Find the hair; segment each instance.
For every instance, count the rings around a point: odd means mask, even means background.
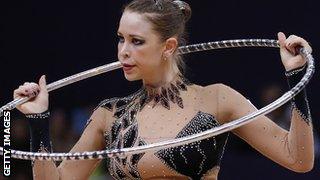
[[[165,41],[169,38],[176,37],[178,42],[178,46],[186,45],[187,41],[186,40],[187,35],[185,31],[186,23],[190,18],[192,13],[190,6],[185,2],[178,0],[134,0],[124,7],[123,12],[127,11],[134,12],[145,15],[146,19],[153,25],[153,30],[158,33],[161,41]],[[174,58],[175,66],[181,75],[185,71],[185,64],[181,56],[174,52]]]

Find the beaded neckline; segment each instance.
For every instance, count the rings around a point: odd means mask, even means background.
[[[123,122],[123,127],[124,129],[132,125],[136,120],[136,114],[144,108],[148,103],[152,103],[151,107],[154,108],[158,104],[159,104],[169,110],[170,110],[170,101],[177,104],[180,108],[184,108],[183,101],[181,97],[181,91],[187,91],[187,86],[192,84],[187,81],[187,80],[180,76],[179,76],[175,80],[161,87],[155,88],[146,87],[144,86],[138,90],[138,91],[131,95],[123,98],[113,98],[102,101],[98,107],[102,106],[110,111],[113,111],[113,116],[119,120]]]
[[[144,105],[148,103],[153,101],[152,108],[153,108],[158,104],[160,104],[167,109],[170,110],[170,101],[177,104],[180,108],[184,108],[183,101],[181,97],[181,91],[187,91],[187,85],[191,85],[190,84],[186,79],[181,76],[177,76],[179,77],[175,80],[165,85],[160,87],[154,88],[148,86],[144,86],[141,88],[140,101],[140,107],[144,107]]]

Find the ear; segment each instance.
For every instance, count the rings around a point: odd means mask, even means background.
[[[172,37],[172,38],[167,39],[165,43],[164,51],[164,55],[167,57],[172,56],[170,55],[174,55],[173,54],[177,48],[178,44],[178,42],[176,38]]]

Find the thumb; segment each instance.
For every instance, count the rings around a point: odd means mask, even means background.
[[[285,35],[283,32],[279,32],[278,34],[278,38],[279,44],[281,48],[285,47],[286,36]]]
[[[39,80],[39,84],[41,92],[42,91],[47,91],[46,82],[46,76],[44,75],[43,74]]]

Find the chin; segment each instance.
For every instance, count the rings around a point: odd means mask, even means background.
[[[125,78],[129,81],[136,81],[142,79],[139,77],[135,74],[128,74],[124,73]]]

